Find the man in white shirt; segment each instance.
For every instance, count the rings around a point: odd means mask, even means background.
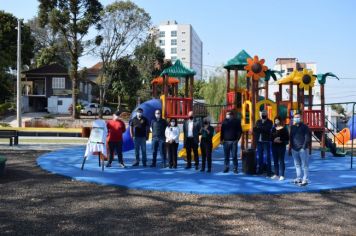
[[[186,148],[187,154],[187,164],[186,169],[190,169],[191,167],[191,152],[193,149],[195,165],[195,169],[198,170],[199,168],[199,159],[198,152],[199,138],[199,134],[201,127],[201,122],[194,120],[194,115],[192,110],[188,114],[189,118],[185,121],[183,126],[184,138],[184,147]]]

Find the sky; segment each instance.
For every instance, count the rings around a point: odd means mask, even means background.
[[[236,55],[240,50],[245,49],[251,56],[256,55],[265,59],[267,66],[273,67],[276,57],[295,57],[302,62],[317,62],[318,73],[332,72],[338,75],[341,81],[329,80],[326,86],[327,102],[350,101],[356,101],[356,89],[353,85],[356,81],[356,67],[354,62],[356,51],[356,1],[350,0],[300,0],[296,1],[288,0],[256,0],[252,1],[226,0],[205,1],[201,0],[181,0],[177,1],[165,0],[133,0],[137,5],[145,9],[151,16],[154,26],[165,20],[175,20],[179,23],[186,24],[191,24],[203,42],[203,69],[211,70],[225,63]],[[37,15],[38,8],[38,0],[0,0],[0,9],[27,20]],[[86,57],[80,60],[80,66],[91,66],[96,63],[96,58]],[[102,4],[106,5],[113,2],[112,0],[101,0]]]

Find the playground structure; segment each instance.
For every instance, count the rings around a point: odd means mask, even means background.
[[[312,136],[320,143],[321,156],[325,158],[325,151],[330,151],[335,156],[342,156],[346,153],[335,145],[343,143],[352,137],[346,129],[336,134],[327,128],[325,117],[325,96],[324,87],[327,76],[338,77],[331,73],[313,75],[312,71],[305,69],[301,71],[296,70],[285,77],[277,79],[277,76],[280,72],[269,69],[264,64],[264,59],[260,59],[256,56],[252,57],[243,49],[223,67],[226,69],[226,105],[220,107],[218,123],[216,129],[216,134],[213,138],[213,149],[220,145],[220,124],[224,119],[227,111],[234,111],[241,120],[243,132],[241,139],[241,151],[250,148],[256,148],[256,143],[251,132],[256,122],[260,117],[260,110],[267,110],[268,118],[272,120],[278,115],[284,120],[286,125],[291,125],[293,121],[293,115],[297,112],[301,113],[304,122],[309,126]],[[174,118],[181,120],[188,118],[188,112],[193,110],[193,103],[194,79],[195,71],[184,66],[181,61],[177,60],[174,65],[164,70],[159,77],[152,80],[152,93],[153,99],[142,103],[139,107],[143,108],[145,117],[150,121],[154,118],[154,109],[161,109],[163,118]],[[313,104],[313,92],[316,79],[319,83],[321,102],[317,106]],[[130,150],[134,147],[128,131],[124,135],[124,151]],[[269,82],[271,78],[278,84],[278,91],[274,91],[274,99],[269,97]],[[184,96],[180,97],[178,93],[178,87],[181,79],[184,87]],[[288,88],[288,98],[284,98],[282,92],[284,87]],[[178,155],[180,157],[186,157],[185,149],[181,149]],[[233,72],[234,84],[230,79]],[[208,111],[204,115],[212,116]],[[334,142],[329,136],[334,136]],[[132,117],[136,114],[132,112]]]
[[[242,150],[250,147],[255,148],[255,142],[252,135],[252,129],[259,118],[261,110],[266,110],[268,114],[269,119],[273,120],[278,115],[284,119],[286,125],[291,125],[293,121],[293,115],[297,112],[301,113],[304,123],[308,125],[314,138],[321,143],[321,156],[325,158],[325,151],[330,150],[336,156],[340,156],[345,155],[328,136],[327,131],[332,132],[326,128],[325,117],[325,97],[324,86],[326,81],[326,77],[330,76],[338,78],[334,74],[330,73],[314,75],[312,71],[305,69],[301,71],[295,70],[290,74],[283,78],[277,80],[278,71],[273,71],[264,66],[264,59],[259,60],[258,55],[253,58],[243,49],[237,56],[230,60],[224,67],[227,71],[227,88],[226,93],[227,109],[232,110],[239,114],[242,121],[243,133],[241,141]],[[271,77],[278,83],[279,89],[275,93],[275,101],[271,100],[268,96],[269,92],[269,81]],[[320,93],[321,101],[319,106],[313,106],[313,91],[316,79],[320,86]],[[246,88],[238,88],[238,74],[242,72],[247,73],[246,78]],[[288,86],[289,98],[285,100],[282,95],[283,86]],[[231,71],[234,71],[234,88],[230,87],[230,77]],[[338,134],[331,133],[335,138],[344,134]],[[294,96],[294,91],[296,91],[296,101],[293,100]],[[225,116],[221,114],[222,119]]]

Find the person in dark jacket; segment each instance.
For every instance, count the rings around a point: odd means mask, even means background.
[[[287,129],[282,123],[281,117],[277,116],[274,120],[274,126],[272,129],[272,150],[274,165],[274,171],[275,175],[271,177],[273,178],[271,179],[275,179],[279,178],[280,182],[284,180],[285,172],[285,161],[284,161],[286,149],[286,145],[288,144],[289,140],[289,133]]]
[[[224,150],[224,156],[225,160],[224,163],[225,167],[223,172],[225,173],[229,172],[230,160],[230,152],[232,155],[233,164],[234,168],[233,170],[237,175],[238,171],[238,161],[237,157],[238,147],[238,142],[240,138],[242,133],[241,120],[237,119],[233,117],[233,112],[229,110],[226,114],[226,117],[222,123],[221,128],[220,141],[223,146]]]
[[[149,129],[149,123],[147,119],[143,116],[143,110],[142,108],[138,108],[136,113],[136,117],[133,118],[130,122],[130,135],[134,142],[135,154],[136,161],[135,162],[132,166],[139,166],[140,158],[140,150],[141,148],[142,156],[142,163],[145,168],[147,165],[146,144],[147,139],[148,141]]]
[[[291,127],[290,138],[290,142],[294,163],[296,170],[296,174],[297,176],[293,183],[303,186],[308,185],[309,164],[309,160],[308,149],[310,142],[310,131],[308,126],[301,121],[301,117],[299,113],[295,114],[293,119],[294,123]],[[304,173],[303,178],[302,177],[302,168]]]
[[[269,120],[267,116],[267,113],[264,109],[261,113],[261,119],[257,120],[256,125],[254,128],[254,133],[255,141],[257,142],[258,156],[258,174],[262,174],[264,170],[264,159],[263,155],[265,151],[266,152],[267,170],[267,176],[272,176],[271,165],[271,153],[270,146],[271,136],[271,132],[273,124],[271,120]]]
[[[152,157],[152,162],[150,167],[156,167],[157,157],[158,150],[159,150],[162,161],[162,167],[165,168],[166,166],[166,162],[165,141],[165,130],[167,126],[167,123],[165,119],[161,118],[161,111],[156,109],[155,114],[155,119],[153,119],[151,123],[152,141],[152,148],[153,152]]]
[[[199,144],[199,134],[201,127],[201,122],[197,120],[194,119],[194,115],[192,110],[188,114],[189,118],[185,121],[183,125],[184,141],[184,147],[186,148],[187,158],[187,164],[186,169],[190,169],[191,167],[191,152],[193,149],[195,165],[195,169],[198,170],[199,166],[198,146]]]
[[[214,135],[214,129],[210,124],[210,122],[208,118],[204,118],[203,122],[203,126],[201,129],[201,140],[200,145],[202,157],[202,165],[201,172],[205,172],[206,162],[207,160],[207,172],[209,173],[211,172],[212,162],[212,139]]]

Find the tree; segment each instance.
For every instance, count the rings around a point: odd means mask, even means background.
[[[117,94],[118,100],[118,109],[121,110],[121,98],[125,96],[129,97],[129,104],[133,105],[136,99],[136,94],[138,90],[141,86],[142,82],[139,77],[140,77],[138,69],[131,59],[127,57],[123,57],[115,62],[114,71],[112,74],[111,89],[111,93]]]
[[[54,32],[52,28],[48,25],[41,27],[38,16],[30,19],[27,23],[31,30],[31,34],[34,39],[34,52],[35,56],[34,59],[35,63],[31,66],[36,68],[54,63],[58,63],[67,68],[69,68],[70,64],[70,53],[65,45],[65,41],[62,35],[58,32]]]
[[[99,116],[102,117],[102,109],[108,87],[110,86],[113,75],[116,72],[115,67],[117,66],[117,62],[122,56],[131,54],[135,46],[145,38],[150,25],[150,18],[149,14],[145,12],[146,11],[130,1],[118,1],[107,6],[101,14],[102,18],[100,22],[101,28],[95,42],[96,46],[94,50],[94,54],[100,57],[103,66],[101,78],[105,78],[105,80],[100,80],[99,86],[100,90],[100,107]]]
[[[167,66],[167,62],[164,61],[165,56],[164,51],[159,47],[157,47],[155,42],[156,38],[150,35],[144,42],[136,47],[134,53],[135,59],[134,61],[140,72],[141,80],[145,83],[151,83],[152,79],[159,76],[163,69]],[[169,62],[169,67],[171,64]]]
[[[338,104],[333,104],[332,106],[331,104],[331,109],[338,113],[339,114],[343,115],[346,119],[347,117],[347,115],[345,109],[342,105]]]
[[[0,10],[0,77],[0,89],[1,93],[0,98],[0,102],[3,102],[11,97],[13,92],[12,85],[13,85],[14,77],[11,73],[11,69],[15,69],[17,60],[17,18],[11,14]],[[21,37],[22,45],[21,49],[22,59],[22,65],[30,65],[31,58],[33,57],[33,50],[34,41],[30,34],[30,30],[28,26],[22,23],[21,26]]]
[[[40,3],[39,8],[39,20],[42,27],[49,25],[54,33],[60,33],[64,40],[64,43],[70,54],[71,61],[70,70],[70,74],[72,82],[72,102],[73,106],[77,104],[78,86],[77,82],[79,77],[78,72],[79,57],[82,55],[84,49],[83,38],[87,34],[90,27],[98,23],[100,19],[100,11],[102,10],[102,6],[99,0],[39,0]],[[79,114],[77,113],[76,109],[73,109],[73,118],[77,118]]]
[[[143,83],[142,87],[138,90],[137,95],[140,99],[140,100],[145,101],[151,98],[152,95],[151,80],[159,76],[164,69],[170,67],[172,64],[170,60],[164,60],[165,56],[164,52],[161,48],[157,47],[155,43],[156,39],[154,35],[149,35],[144,42],[136,47],[134,53],[135,58],[134,62],[138,69],[140,73],[140,79]]]

